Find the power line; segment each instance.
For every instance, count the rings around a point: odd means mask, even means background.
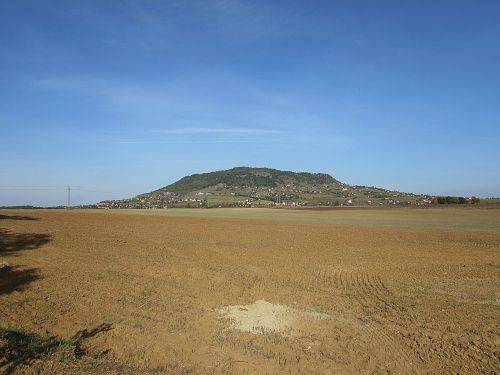
[[[128,191],[104,191],[91,189],[81,188],[72,188],[72,190],[82,191],[86,192],[90,192],[106,194],[126,194],[130,193],[131,194],[135,194]]]
[[[71,198],[72,191],[77,191],[82,192],[104,194],[129,195],[137,195],[137,192],[125,191],[105,191],[93,188],[89,188],[81,186],[50,186],[46,185],[42,186],[12,185],[8,186],[4,185],[5,186],[0,186],[0,191],[51,191],[58,192],[67,191],[67,201],[66,208],[71,210]]]
[[[0,186],[0,190],[12,190],[16,191],[21,190],[60,190],[64,188],[60,187],[31,187],[11,186]]]
[[[61,186],[59,185],[2,185],[0,187],[5,188],[14,188],[12,189],[21,188],[55,188],[61,188]]]
[[[39,191],[43,191],[48,190],[46,191],[68,190],[69,186],[0,186],[0,190],[28,191],[31,190]],[[121,190],[113,191],[105,191],[97,189],[78,186],[74,186],[69,189],[78,191],[98,193],[105,194],[138,194],[135,192]]]

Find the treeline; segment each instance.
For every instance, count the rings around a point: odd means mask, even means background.
[[[467,198],[463,197],[451,196],[440,196],[435,198],[434,199],[434,203],[437,204],[475,204],[480,203],[480,199],[476,197]]]

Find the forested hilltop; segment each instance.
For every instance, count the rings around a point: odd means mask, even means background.
[[[277,206],[281,207],[326,206],[337,206],[424,205],[432,203],[432,197],[425,195],[420,195],[387,190],[380,188],[345,184],[326,173],[313,173],[284,171],[268,168],[237,167],[232,169],[192,175],[183,178],[174,183],[151,192],[139,195],[129,199],[100,202],[97,206],[104,208],[159,208],[182,207],[262,207]]]

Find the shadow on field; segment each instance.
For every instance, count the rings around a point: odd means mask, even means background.
[[[18,367],[31,362],[36,359],[53,358],[58,362],[72,360],[80,357],[83,353],[78,342],[71,340],[63,340],[55,338],[43,339],[35,335],[27,333],[21,330],[0,329],[0,372],[3,374],[11,374],[15,372]]]
[[[4,228],[0,228],[0,256],[8,256],[24,250],[34,250],[50,242],[51,236],[46,234],[26,233],[16,233]],[[11,265],[5,262],[0,262],[0,295],[22,290],[29,284],[41,277],[38,269],[30,268],[25,268]]]
[[[0,295],[4,294],[8,294],[15,291],[20,291],[24,289],[28,284],[41,278],[38,269],[32,268],[21,268],[18,266],[11,266],[4,264],[0,264]]]
[[[51,240],[51,236],[47,234],[27,233],[15,233],[9,230],[4,228],[0,228],[0,256],[6,256],[14,254],[16,252],[24,250],[31,250],[36,249],[42,246],[47,243]]]
[[[29,220],[27,221],[41,220],[38,218],[27,216],[17,216],[6,215],[0,214],[0,220]]]

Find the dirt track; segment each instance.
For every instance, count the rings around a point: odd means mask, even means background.
[[[42,336],[72,337],[76,332],[110,323],[112,329],[92,332],[82,339],[83,348],[92,353],[104,352],[106,361],[118,361],[137,369],[156,369],[176,373],[329,373],[342,374],[365,373],[500,373],[500,234],[490,233],[330,224],[294,221],[119,215],[79,212],[45,211],[1,211],[0,216],[0,261],[7,261],[11,267],[0,271],[0,319],[2,328],[19,327]],[[322,319],[294,319],[291,333],[277,331],[258,334],[240,331],[216,312],[225,306],[252,304],[260,300],[301,312],[329,317]]]

